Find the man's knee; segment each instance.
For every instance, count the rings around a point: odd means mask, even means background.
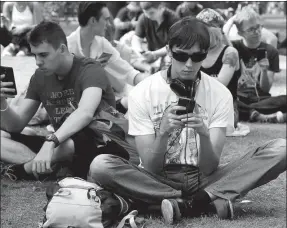
[[[115,170],[111,169],[115,166],[115,162],[116,156],[108,154],[100,154],[102,155],[98,155],[92,162],[90,166],[89,176],[95,181],[101,184],[104,184],[105,181],[109,181],[112,177],[113,179],[113,172],[115,172]]]
[[[57,147],[56,150],[55,157],[53,159],[56,161],[68,160],[72,160],[75,152],[74,143],[72,139],[68,139]]]
[[[262,149],[264,150],[258,150],[260,151],[264,151],[271,156],[274,157],[278,158],[281,162],[282,161],[286,162],[286,139],[280,138],[269,141],[265,145]]]

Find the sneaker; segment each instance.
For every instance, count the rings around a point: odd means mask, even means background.
[[[286,112],[285,114],[285,118],[283,113],[279,111],[275,113],[269,114],[268,115],[259,113],[259,112],[255,110],[251,113],[250,118],[250,122],[254,122],[269,123],[281,123],[286,122]]]
[[[232,202],[230,200],[222,199],[224,198],[219,198],[215,200],[214,200],[212,204],[214,205],[217,215],[220,219],[233,219],[234,215],[234,212]]]
[[[174,223],[175,220],[179,220],[181,217],[181,215],[178,203],[175,199],[164,199],[162,202],[161,206],[161,210],[162,214],[165,224],[166,224],[170,225]]]

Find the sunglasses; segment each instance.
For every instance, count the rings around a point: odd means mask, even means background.
[[[204,53],[198,52],[199,53],[194,53],[191,55],[186,54],[188,53],[178,52],[180,53],[172,52],[172,55],[174,59],[180,62],[185,62],[190,58],[192,62],[193,62],[197,63],[202,61],[206,58],[207,54],[208,53]]]

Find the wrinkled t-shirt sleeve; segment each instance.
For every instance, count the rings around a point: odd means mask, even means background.
[[[96,62],[96,61],[92,63],[86,66],[85,67],[82,71],[81,73],[80,82],[81,90],[83,91],[87,88],[92,87],[96,87],[101,88],[105,92],[109,84],[109,82],[106,75],[104,70],[100,65],[100,63]]]
[[[32,100],[41,101],[40,99],[39,90],[40,89],[36,79],[36,74],[34,74],[31,78],[29,84],[25,98],[32,99]]]

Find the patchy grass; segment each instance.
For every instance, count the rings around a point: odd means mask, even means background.
[[[250,192],[244,199],[248,199],[252,202],[248,204],[235,203],[235,220],[231,221],[223,221],[215,217],[189,218],[184,219],[173,227],[180,228],[190,228],[194,227],[207,228],[212,228],[216,227],[223,228],[241,228],[245,227],[252,228],[281,228],[286,227],[286,175],[284,172],[275,180]],[[50,182],[43,183],[26,181],[12,182],[4,177],[1,182],[1,227],[6,228],[31,227],[36,227],[43,217],[44,213],[42,209],[45,205],[46,201],[45,193],[45,189]],[[227,138],[227,143],[224,149],[223,156],[221,162],[226,163],[243,155],[249,149],[257,146],[269,140],[276,138],[286,138],[286,126],[283,124],[248,124],[252,130],[250,134],[246,137]],[[146,228],[164,228],[169,226],[164,225],[160,215],[146,215]]]

